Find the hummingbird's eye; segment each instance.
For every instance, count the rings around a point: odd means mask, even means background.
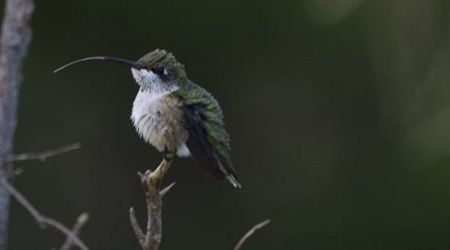
[[[168,76],[168,70],[164,67],[160,67],[156,68],[153,68],[152,71],[159,76],[162,77]]]

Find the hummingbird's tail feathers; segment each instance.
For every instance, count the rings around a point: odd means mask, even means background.
[[[240,188],[242,187],[238,180],[237,181],[237,176],[235,171],[232,165],[231,161],[227,161],[228,158],[229,160],[229,157],[223,161],[222,161],[217,157],[215,157],[218,164],[220,170],[223,174],[224,177],[236,188]],[[229,164],[224,165],[223,162]]]
[[[230,174],[231,175],[227,175],[226,178],[235,188],[242,188],[242,185],[239,183],[234,175]]]
[[[221,180],[227,178],[234,187],[239,187],[240,185],[235,176],[234,172],[227,171],[220,161],[215,155],[215,154],[208,145],[199,145],[197,139],[196,141],[192,135],[188,140],[186,144],[190,152],[193,157],[199,164],[201,166],[205,169],[212,175]]]

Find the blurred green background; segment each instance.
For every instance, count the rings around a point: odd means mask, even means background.
[[[20,94],[19,122],[16,134],[15,152],[35,152],[75,142],[83,143],[80,150],[42,162],[19,163],[25,172],[16,178],[15,184],[40,211],[71,226],[79,212],[86,211],[92,217],[80,236],[93,249],[139,249],[128,220],[128,207],[135,206],[142,224],[145,220],[144,196],[136,172],[156,167],[162,155],[137,137],[129,119],[132,102],[137,90],[129,69],[116,64],[93,62],[78,65],[57,74],[51,71],[70,60],[93,55],[112,55],[135,59],[156,48],[171,50],[185,66],[191,80],[208,89],[221,103],[232,140],[232,156],[243,186],[243,190],[235,190],[227,182],[218,182],[191,159],[177,159],[165,182],[177,181],[177,185],[165,199],[162,249],[231,249],[239,238],[253,225],[269,217],[273,222],[249,240],[243,249],[450,249],[450,2],[446,0],[370,0],[192,1],[168,0],[161,1],[79,0],[68,1],[37,1],[32,25],[34,34],[29,54],[25,62],[25,77]],[[14,202],[11,209],[9,249],[56,249],[64,239],[54,230],[40,230],[25,210]]]

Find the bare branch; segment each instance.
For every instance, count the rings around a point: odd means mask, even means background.
[[[0,42],[0,172],[5,176],[9,176],[10,168],[6,161],[12,150],[13,140],[16,124],[16,119],[18,96],[18,89],[22,79],[22,62],[27,52],[29,44],[31,40],[31,29],[29,24],[34,8],[33,0],[6,0],[5,3]],[[0,250],[5,250],[7,247],[7,232],[9,205],[9,193],[0,187]]]
[[[147,226],[145,234],[143,233],[138,224],[132,207],[130,210],[130,221],[139,242],[143,250],[158,250],[161,242],[162,234],[162,215],[162,196],[170,190],[174,183],[161,190],[161,186],[162,180],[172,163],[172,159],[163,159],[162,161],[155,171],[147,170],[141,177],[141,181],[145,191],[147,206]]]
[[[144,244],[145,240],[145,236],[137,221],[134,209],[132,206],[129,211],[130,220],[132,227],[139,242],[141,246]]]
[[[167,186],[163,189],[160,191],[160,196],[163,197],[169,192],[176,183],[174,182],[171,183],[171,184]]]
[[[141,179],[141,182],[145,191],[147,206],[147,226],[145,234],[145,237],[142,237],[143,233],[138,224],[133,209],[130,209],[130,221],[140,244],[143,250],[158,250],[161,242],[162,234],[162,203],[161,184],[164,177],[173,162],[173,158],[168,156],[169,154],[173,154],[174,150],[173,143],[169,132],[165,130],[165,135],[167,143],[165,150],[165,156],[155,171],[147,170],[144,174],[138,173]],[[167,192],[173,185],[170,185],[162,191],[163,194]]]
[[[71,241],[81,249],[86,250],[88,249],[86,245],[80,240],[76,234],[66,227],[61,223],[51,218],[45,216],[40,213],[25,197],[10,184],[4,176],[0,176],[0,182],[1,186],[19,202],[32,216],[35,220],[38,225],[43,228],[51,227],[59,231],[65,235]]]
[[[9,157],[8,161],[10,162],[21,161],[34,160],[38,160],[43,162],[47,160],[47,158],[72,151],[81,148],[81,144],[79,143],[75,143],[71,144],[48,150],[42,152],[32,153],[25,153],[13,155]]]
[[[147,171],[144,176],[146,183],[147,190],[146,194],[147,200],[147,205],[148,219],[146,236],[146,240],[143,249],[148,250],[155,250],[159,249],[160,244],[162,236],[162,202],[160,193],[162,180],[165,175],[170,167],[173,161],[164,159],[158,167],[154,172]]]
[[[79,215],[72,229],[72,233],[75,235],[79,235],[80,232],[83,226],[88,222],[89,218],[89,214],[84,212]],[[69,250],[72,246],[74,242],[73,241],[70,237],[67,237],[66,240],[60,249],[61,250]]]
[[[270,219],[267,219],[255,225],[240,239],[234,248],[234,250],[240,250],[242,246],[256,231],[269,224],[270,223]]]

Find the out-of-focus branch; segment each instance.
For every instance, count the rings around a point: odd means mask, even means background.
[[[77,219],[72,229],[72,233],[77,236],[78,236],[83,226],[88,222],[89,218],[89,214],[85,212],[81,214],[80,214]],[[70,250],[72,246],[74,243],[71,237],[67,236],[66,240],[60,249],[61,250]]]
[[[270,223],[270,219],[267,219],[255,225],[240,239],[234,248],[234,250],[240,250],[242,246],[256,231],[269,224]]]
[[[44,151],[35,153],[28,153],[16,154],[9,157],[8,160],[10,162],[22,161],[33,160],[45,161],[50,157],[56,156],[60,154],[66,153],[81,148],[81,144],[79,143],[74,143],[72,144],[66,145],[56,148],[49,150]]]
[[[86,245],[81,241],[77,235],[77,232],[71,230],[66,227],[61,223],[51,218],[45,216],[40,213],[21,193],[12,186],[4,176],[0,176],[0,185],[22,205],[31,215],[35,220],[38,225],[43,228],[51,227],[57,230],[66,235],[67,239],[75,245],[84,250],[88,249]]]
[[[9,175],[9,167],[6,161],[12,150],[12,145],[16,122],[18,88],[22,78],[21,70],[22,68],[22,62],[27,52],[28,46],[31,40],[31,29],[29,24],[34,8],[33,0],[6,0],[5,3],[0,42],[0,172],[6,179]],[[7,191],[0,187],[0,250],[6,250],[7,246],[7,230],[9,210],[9,195]]]
[[[15,162],[33,160],[46,161],[48,158],[56,156],[62,154],[70,152],[77,149],[81,148],[81,144],[79,143],[74,143],[52,149],[40,152],[34,153],[24,153],[12,155],[8,158],[7,162],[8,162],[11,167]],[[13,171],[12,175],[16,176],[22,173],[23,173],[23,169],[17,167],[12,169]]]
[[[143,250],[158,250],[161,242],[162,234],[162,197],[173,187],[174,183],[163,189],[161,187],[162,180],[172,163],[171,159],[164,159],[162,161],[155,171],[147,170],[144,175],[140,175],[142,184],[144,188],[147,202],[147,226],[145,234],[139,226],[133,208],[130,208],[130,222],[137,238]]]
[[[82,241],[77,237],[82,228],[87,223],[89,216],[86,212],[79,215],[71,231],[61,223],[53,219],[40,214],[34,206],[18,191],[9,183],[7,179],[0,175],[0,187],[4,188],[7,192],[13,196],[32,216],[41,228],[45,228],[49,226],[54,228],[66,235],[66,240],[60,249],[63,250],[69,250],[73,246],[77,246],[81,249],[88,249]],[[74,143],[37,153],[24,153],[10,156],[7,162],[12,163],[16,161],[37,160],[44,161],[51,157],[78,149],[81,147],[81,143]]]

